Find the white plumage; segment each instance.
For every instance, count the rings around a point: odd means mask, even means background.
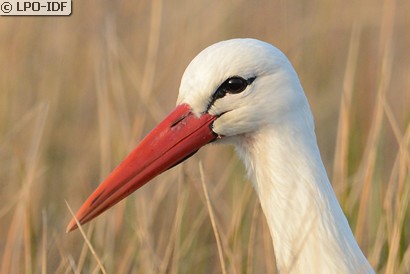
[[[240,76],[244,78],[256,77],[253,83],[244,91],[238,94],[228,94],[215,102],[208,112],[217,116],[223,113],[213,124],[213,131],[225,137],[220,140],[233,144],[244,163],[258,195],[271,232],[278,268],[281,273],[372,273],[373,271],[357,244],[332,188],[321,159],[315,136],[312,114],[296,73],[287,58],[281,51],[269,44],[253,39],[233,39],[212,45],[199,54],[190,64],[183,75],[177,104],[185,103],[191,106],[195,114],[200,115],[205,111],[213,92],[225,80],[233,76]]]
[[[143,185],[155,176],[187,158],[200,148],[211,141],[233,144],[244,163],[258,196],[271,233],[278,268],[281,273],[374,273],[355,240],[346,218],[333,191],[321,159],[315,135],[312,113],[297,75],[289,61],[281,51],[269,44],[253,39],[234,39],[215,44],[202,51],[188,66],[182,78],[176,109],[157,126],[104,181],[86,201],[76,215],[81,224],[89,221]],[[77,227],[73,219],[66,230],[70,231]]]

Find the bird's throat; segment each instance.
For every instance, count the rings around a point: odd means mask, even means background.
[[[284,273],[305,273],[306,269],[312,270],[312,273],[373,273],[372,269],[357,244],[344,214],[339,204],[329,181],[319,153],[313,128],[305,128],[306,132],[296,132],[289,126],[280,130],[267,128],[246,137],[237,144],[237,149],[246,166],[249,176],[252,180],[257,193],[271,233],[275,252],[276,262],[279,272]]]

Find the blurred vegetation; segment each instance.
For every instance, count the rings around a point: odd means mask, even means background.
[[[79,232],[64,234],[70,215],[64,201],[76,210],[99,183],[152,127],[174,107],[181,75],[190,60],[205,47],[215,42],[236,37],[252,37],[272,43],[288,55],[300,77],[315,116],[319,144],[329,176],[358,241],[376,271],[380,273],[410,273],[410,174],[409,144],[410,140],[410,1],[404,1],[293,1],[155,1],[74,1],[72,15],[68,17],[0,17],[0,273],[99,273],[100,269]],[[220,146],[208,146],[184,164],[168,171],[84,228],[107,273],[219,273],[222,269],[199,175],[199,160],[203,163],[206,184],[222,246],[225,265],[229,273],[275,273],[275,263],[269,232],[255,195],[232,148]]]

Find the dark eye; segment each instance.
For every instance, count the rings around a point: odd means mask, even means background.
[[[227,94],[237,94],[243,91],[247,88],[248,85],[251,85],[256,78],[256,77],[257,76],[246,79],[243,78],[238,76],[234,76],[230,78],[229,78],[218,87],[218,88],[212,96],[206,111],[208,111],[217,99],[224,97]]]
[[[223,88],[226,93],[232,93],[234,94],[239,93],[246,89],[246,88],[248,84],[246,80],[242,78],[238,77],[234,77],[225,81],[223,85]]]

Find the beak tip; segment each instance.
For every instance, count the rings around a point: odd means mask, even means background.
[[[77,225],[74,219],[72,219],[68,225],[66,229],[66,233],[68,233],[76,229],[77,227]]]

